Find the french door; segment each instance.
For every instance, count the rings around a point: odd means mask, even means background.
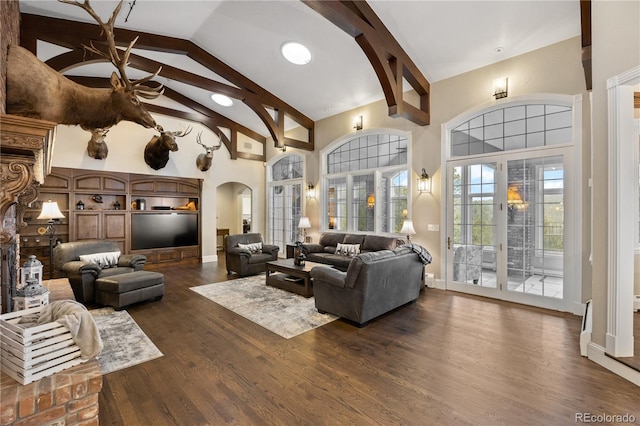
[[[268,229],[268,240],[270,244],[274,244],[279,246],[281,256],[286,252],[286,244],[291,242],[300,241],[298,225],[300,219],[302,206],[302,181],[297,182],[275,182],[269,184],[269,205],[267,216],[269,224]]]
[[[447,168],[447,288],[454,290],[559,310],[570,310],[570,301],[579,283],[574,282],[570,266],[575,242],[571,230],[571,217],[567,213],[574,210],[567,193],[571,186],[568,177],[566,148],[555,148],[523,153],[511,153],[449,161]]]

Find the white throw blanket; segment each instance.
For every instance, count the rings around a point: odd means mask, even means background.
[[[70,300],[54,301],[46,306],[41,310],[37,323],[40,324],[56,321],[62,324],[69,329],[73,340],[80,349],[82,359],[89,359],[98,355],[103,350],[103,343],[96,324],[94,318],[84,305],[78,302]]]

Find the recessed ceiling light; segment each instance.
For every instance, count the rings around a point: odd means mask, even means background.
[[[215,93],[211,95],[212,100],[218,104],[222,106],[228,107],[233,105],[233,100],[225,95]]]
[[[311,54],[308,48],[303,45],[299,43],[293,42],[287,42],[282,45],[281,50],[282,55],[291,63],[299,65],[303,65],[308,64],[311,60]]]

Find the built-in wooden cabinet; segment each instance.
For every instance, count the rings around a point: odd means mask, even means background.
[[[38,199],[25,214],[25,222],[29,225],[21,231],[22,263],[32,253],[45,265],[45,276],[49,275],[49,237],[43,233],[47,226],[46,221],[37,220],[43,201],[56,200],[65,218],[55,225],[56,234],[54,238],[64,242],[97,239],[111,240],[119,245],[123,253],[138,253],[146,255],[149,267],[159,264],[174,263],[200,263],[201,244],[200,237],[200,204],[201,182],[197,179],[177,178],[59,168],[53,168],[51,173],[40,187]],[[148,221],[168,219],[190,224],[191,230],[197,229],[197,235],[187,239],[176,236],[174,242],[161,241],[162,247],[135,247],[141,245],[134,238],[141,233],[132,233],[132,226],[145,226],[146,220],[137,215],[148,215]],[[157,231],[166,228],[151,228]]]

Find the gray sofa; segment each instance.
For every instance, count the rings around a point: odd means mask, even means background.
[[[225,236],[224,241],[224,245],[227,273],[235,272],[241,276],[252,275],[266,271],[266,262],[278,259],[279,246],[275,245],[264,244],[261,233],[247,233],[245,234],[234,234]],[[262,243],[262,250],[258,252],[252,252],[246,249],[240,248],[239,244],[247,245],[257,243]]]
[[[107,268],[103,268],[96,263],[80,261],[80,256],[94,254],[121,251],[120,246],[113,241],[101,240],[89,240],[63,243],[55,247],[53,254],[53,260],[55,269],[62,272],[63,277],[68,278],[76,300],[85,304],[95,302],[96,284],[96,279],[143,270],[146,261],[146,256],[137,254],[121,254],[118,259],[117,265]]]
[[[353,258],[346,272],[331,268],[313,268],[310,273],[313,280],[315,306],[319,312],[333,314],[352,321],[361,326],[376,317],[417,299],[423,286],[424,266],[431,258],[426,251],[427,258],[422,257],[409,246],[360,254]]]
[[[336,254],[336,250],[339,243],[344,244],[358,244],[361,253],[365,253],[374,252],[382,250],[392,250],[405,242],[394,237],[382,236],[367,234],[329,233],[322,233],[318,244],[303,244],[302,247],[308,261],[333,265],[338,270],[346,271],[353,258],[342,254]]]

